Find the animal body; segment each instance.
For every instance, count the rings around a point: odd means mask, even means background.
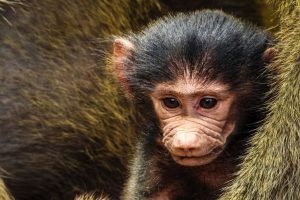
[[[268,73],[265,66],[272,59],[274,51],[271,47],[272,43],[266,33],[253,26],[244,23],[219,11],[206,10],[187,15],[183,14],[167,17],[153,24],[140,33],[128,37],[116,38],[114,44],[113,61],[117,75],[124,89],[133,99],[139,112],[144,114],[144,129],[140,136],[131,168],[131,173],[122,197],[127,200],[142,199],[216,199],[227,182],[231,180],[239,162],[239,156],[243,155],[247,142],[264,115],[262,106],[265,100],[265,94],[268,90]]]
[[[123,96],[111,76],[106,76],[105,59],[102,52],[107,49],[103,39],[146,23],[155,12],[159,12],[159,7],[155,1],[121,1],[52,0],[46,1],[34,0],[30,1],[5,1],[0,6],[0,135],[0,198],[22,200],[72,200],[80,193],[107,194],[112,198],[118,198],[127,170],[128,154],[131,150],[135,130],[133,109]],[[133,20],[131,15],[135,16]]]

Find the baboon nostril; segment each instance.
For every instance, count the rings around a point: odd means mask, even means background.
[[[198,139],[199,139],[195,134],[187,133],[178,133],[174,136],[173,143],[173,148],[178,150],[181,151],[191,151],[195,150],[198,146],[199,144]]]

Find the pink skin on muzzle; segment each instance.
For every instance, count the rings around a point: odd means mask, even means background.
[[[178,164],[190,166],[201,165],[206,164],[216,158],[222,151],[224,145],[226,141],[226,138],[222,136],[222,132],[225,122],[226,121],[217,121],[210,119],[210,121],[195,118],[185,117],[176,117],[171,119],[173,121],[168,120],[163,128],[163,137],[162,141],[170,153],[171,153],[172,157]]]

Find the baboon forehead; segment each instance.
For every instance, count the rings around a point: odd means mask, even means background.
[[[188,75],[178,76],[175,80],[163,82],[156,85],[154,91],[163,91],[161,92],[173,91],[174,93],[186,95],[196,95],[202,92],[203,93],[210,93],[227,94],[231,93],[229,85],[221,82],[215,81],[208,81],[204,78],[195,77]]]

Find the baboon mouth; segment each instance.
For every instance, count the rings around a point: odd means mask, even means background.
[[[174,161],[181,165],[186,166],[199,166],[207,164],[211,162],[216,158],[219,157],[217,156],[219,155],[212,152],[206,155],[197,157],[198,156],[173,156]]]
[[[221,151],[218,151],[214,152],[216,151],[212,151],[209,153],[204,155],[198,156],[176,156],[180,159],[204,159],[208,158],[212,156],[218,155]]]
[[[223,148],[219,147],[221,148],[215,148],[210,152],[213,154],[217,154],[217,155],[221,153],[223,150]]]
[[[198,159],[205,158],[217,155],[219,155],[221,152],[222,154],[223,148],[219,147],[212,149],[205,154],[198,152],[200,153],[196,152],[180,153],[176,154],[178,153],[173,153],[173,156],[178,158],[181,159]]]
[[[173,156],[174,161],[181,165],[186,166],[199,166],[207,164],[211,162],[217,158],[223,150],[222,148],[215,148],[207,154],[198,156],[194,155],[187,155],[181,156],[183,155],[178,156],[174,155]]]

